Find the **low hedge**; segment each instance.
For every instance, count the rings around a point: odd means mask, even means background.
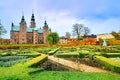
[[[94,57],[94,56],[98,55],[99,57],[101,54],[101,52],[90,52],[89,51],[88,56],[92,61]]]
[[[80,56],[78,57],[83,58],[87,56],[88,56],[89,52],[90,51],[84,50],[80,50],[79,53]]]
[[[120,57],[120,53],[105,53],[101,55],[108,58],[111,57]]]
[[[41,48],[36,51],[40,53],[47,54],[50,50],[51,52],[51,48]]]
[[[52,55],[56,53],[59,49],[59,48],[55,49],[54,49],[48,52],[47,54]]]
[[[101,64],[106,68],[112,71],[116,72],[120,72],[120,63],[116,61],[112,60],[102,56],[95,56],[94,59],[95,61]]]
[[[35,57],[42,55],[40,54],[17,54],[17,56],[24,56]]]
[[[64,54],[55,54],[54,56],[61,58],[79,58],[79,54],[66,54],[62,53]]]
[[[28,61],[28,62],[25,63],[25,66],[30,67],[35,67],[39,65],[41,63],[42,63],[47,60],[47,56],[46,55],[42,55],[40,56],[39,56],[35,58],[33,58],[33,59]]]

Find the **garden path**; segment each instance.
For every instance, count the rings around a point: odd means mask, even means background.
[[[107,71],[99,68],[90,66],[83,64],[75,62],[68,60],[62,59],[64,58],[58,58],[53,56],[49,56],[48,54],[48,59],[49,59],[55,62],[63,65],[74,69],[77,70],[87,72],[107,72]]]

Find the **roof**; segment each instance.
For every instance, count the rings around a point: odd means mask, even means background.
[[[20,27],[15,25],[12,27],[12,31],[20,31]]]
[[[98,34],[97,37],[97,42],[100,38],[103,39],[111,39],[115,37],[113,35],[109,33],[104,33],[106,34]]]
[[[40,33],[44,33],[43,32],[41,28],[35,28],[37,27],[33,28],[27,27],[27,32],[33,32],[33,30],[37,30],[39,34]],[[20,31],[20,26],[13,25],[15,26],[12,27],[12,31]]]

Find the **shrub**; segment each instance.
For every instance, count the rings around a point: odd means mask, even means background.
[[[112,70],[110,71],[120,72],[120,63],[116,61],[112,60],[102,56],[95,56],[94,58],[96,62],[100,63],[101,64],[107,68],[107,69]]]

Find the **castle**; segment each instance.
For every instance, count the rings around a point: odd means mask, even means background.
[[[32,13],[30,25],[30,27],[27,27],[26,20],[25,22],[24,15],[23,15],[20,24],[19,22],[19,26],[14,25],[14,24],[13,22],[11,26],[10,37],[10,43],[13,44],[40,44],[44,43],[45,45],[46,41],[46,37],[49,31],[51,31],[51,29],[49,28],[47,23],[45,19],[44,25],[41,29],[40,27],[38,28],[37,29],[36,24],[34,14]]]

